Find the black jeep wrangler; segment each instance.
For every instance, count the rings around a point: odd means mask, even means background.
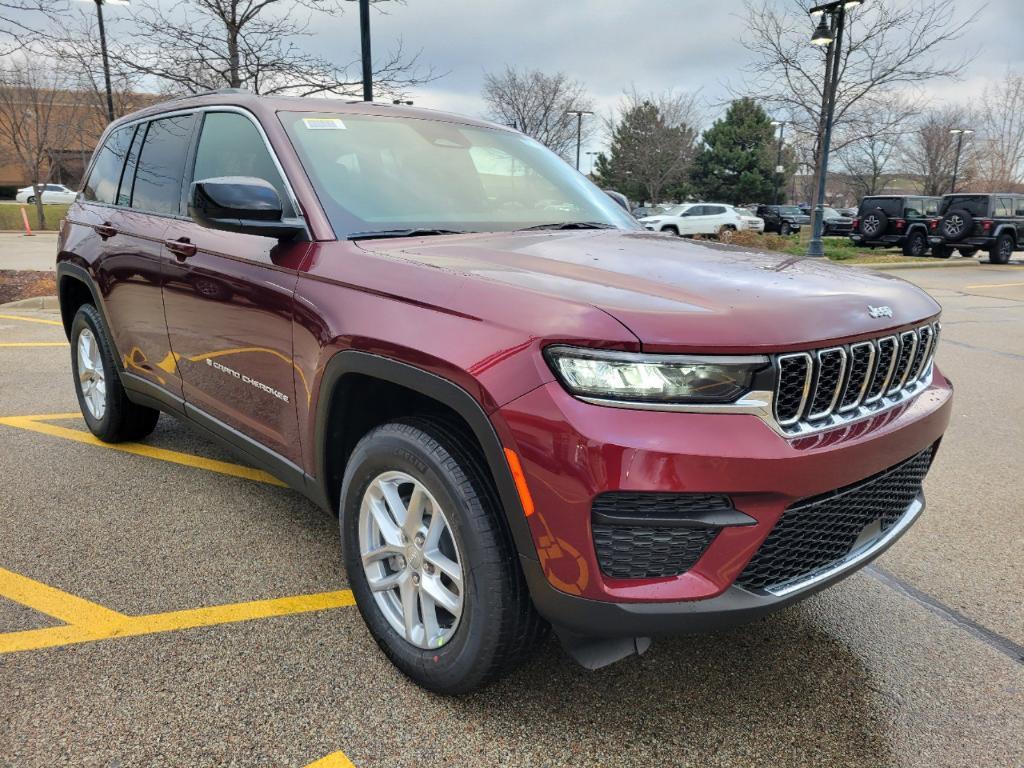
[[[756,209],[756,215],[764,220],[764,233],[774,232],[785,236],[794,233],[798,233],[803,225],[809,225],[812,220],[795,205],[769,205],[759,204]]]
[[[929,220],[937,215],[940,198],[923,196],[870,196],[862,199],[858,208],[858,214],[853,223],[850,239],[855,244],[873,248],[900,247],[906,256],[926,256],[929,244]],[[933,252],[937,257],[943,254]]]
[[[941,252],[947,257],[955,247],[964,256],[974,256],[979,249],[988,251],[990,263],[1006,264],[1024,237],[1024,195],[1007,193],[983,193],[979,194],[951,194],[943,196],[939,209],[939,218],[933,220],[929,240],[935,252]]]

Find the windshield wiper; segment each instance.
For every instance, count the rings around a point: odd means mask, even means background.
[[[400,229],[358,232],[348,235],[347,239],[352,241],[366,239],[389,238],[424,236],[459,234],[466,234],[467,231],[438,228],[410,228],[408,229]]]
[[[591,229],[613,229],[618,228],[613,225],[601,222],[564,222],[558,223],[540,224],[519,229],[515,231],[547,230]]]

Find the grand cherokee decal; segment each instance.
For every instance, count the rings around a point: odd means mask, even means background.
[[[207,365],[217,370],[239,379],[245,383],[270,394],[286,403],[289,402],[289,397],[285,394],[263,383],[237,371],[209,358],[206,358]]]

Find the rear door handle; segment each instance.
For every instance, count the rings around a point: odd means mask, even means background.
[[[166,240],[164,243],[168,250],[181,260],[187,259],[195,254],[197,250],[197,245],[190,243],[189,238],[180,238],[176,240]]]
[[[100,225],[94,225],[93,228],[104,240],[113,237],[118,234],[118,230],[108,222],[105,222]]]

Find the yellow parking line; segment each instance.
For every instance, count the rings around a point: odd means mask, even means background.
[[[26,322],[43,324],[63,327],[63,323],[59,321],[16,315],[4,314],[0,314],[0,319],[14,320]]]
[[[93,628],[112,627],[122,622],[128,617],[97,604],[0,567],[0,596],[21,604],[57,619],[67,624]]]
[[[47,422],[64,418],[76,418],[80,414],[48,414],[40,415],[0,418],[0,424],[99,447],[177,464],[193,467],[231,476],[283,487],[286,485],[264,471],[233,463],[201,457],[186,453],[139,443],[105,443],[87,432],[64,427]]]
[[[20,348],[43,347],[68,347],[68,342],[0,342],[0,348]]]
[[[0,633],[0,654],[70,645],[109,639],[138,636],[326,610],[355,605],[351,590],[338,590],[330,592],[318,593],[135,616],[120,614],[90,603],[115,618],[111,619],[101,618],[102,623],[90,622],[97,617],[88,617],[85,623],[5,633]],[[0,595],[6,596],[6,581],[9,571],[1,571],[0,576]],[[82,599],[73,595],[54,590],[71,605]],[[25,602],[29,607],[38,608],[33,604]]]
[[[1004,287],[1015,287],[1024,286],[1024,282],[1010,282],[1012,283],[990,284],[983,284],[967,285],[966,288],[970,289],[1003,288]]]
[[[306,768],[356,768],[343,752],[337,751],[315,761],[307,765]]]

